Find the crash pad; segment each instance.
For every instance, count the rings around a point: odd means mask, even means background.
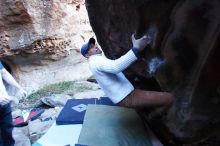
[[[46,134],[41,137],[38,141],[31,146],[67,146],[65,145],[73,146],[77,143],[80,133],[82,126],[82,124],[63,125],[56,125],[56,123],[54,123],[49,130],[48,130]]]
[[[145,127],[143,122],[138,115],[134,109],[130,109],[122,107],[115,106],[97,105],[88,105],[87,108],[81,133],[79,139],[78,144],[93,146],[125,146],[123,145],[130,146],[152,146],[151,140],[149,135]]]
[[[85,114],[87,107],[88,104],[96,104],[109,105],[113,106],[115,104],[107,97],[102,97],[99,99],[95,98],[81,99],[69,99],[61,111],[56,120],[56,124],[58,125],[75,124],[82,124],[84,119]]]

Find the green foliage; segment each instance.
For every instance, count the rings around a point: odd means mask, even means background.
[[[73,81],[64,81],[66,82],[62,82],[54,84],[53,84],[46,86],[39,90],[33,93],[28,96],[28,99],[39,98],[43,96],[47,96],[51,94],[58,94],[62,93],[67,90],[75,88],[74,87],[75,82]]]
[[[92,87],[89,87],[79,83],[77,83],[74,81],[63,81],[65,82],[61,82],[59,83],[53,84],[46,86],[39,90],[31,94],[26,98],[31,99],[36,99],[40,98],[44,96],[48,96],[52,94],[62,94],[60,93],[72,95],[76,92],[83,92],[83,91],[92,89]]]

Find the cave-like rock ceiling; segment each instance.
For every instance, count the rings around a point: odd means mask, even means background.
[[[161,122],[166,130],[161,131],[157,130],[159,126],[153,126],[157,131],[162,132],[159,134],[164,136],[169,134],[174,139],[181,142],[194,142],[214,135],[219,132],[220,108],[220,39],[220,0],[214,0],[210,1],[204,0],[130,0],[86,0],[86,5],[91,25],[97,37],[98,41],[108,58],[115,59],[119,57],[129,50],[132,46],[131,41],[131,36],[135,31],[137,38],[143,35],[150,26],[156,26],[157,32],[154,45],[145,49],[138,61],[126,70],[125,72],[128,77],[134,84],[138,88],[143,88],[147,90],[155,90],[171,92],[173,97],[173,102],[167,113]],[[154,70],[150,70],[153,64]]]

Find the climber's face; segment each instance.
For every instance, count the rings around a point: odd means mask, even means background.
[[[101,54],[102,52],[100,48],[95,44],[90,44],[89,47],[88,53],[87,53],[89,56],[97,54]]]

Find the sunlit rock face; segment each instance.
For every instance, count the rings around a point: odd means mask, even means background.
[[[115,1],[103,0],[86,0],[86,4],[91,25],[97,37],[98,41],[105,53],[107,57],[112,59],[117,58],[129,50],[132,46],[130,37],[135,31],[137,38],[144,34],[151,24],[157,27],[157,34],[153,48],[146,48],[137,62],[126,70],[126,74],[136,87],[139,87],[152,90],[159,90],[171,92],[173,96],[173,103],[168,112],[163,123],[171,134],[178,140],[185,142],[195,142],[209,136],[212,136],[220,131],[218,127],[220,120],[220,63],[220,32],[220,0],[209,1],[205,0],[171,0],[167,1],[161,0],[141,0],[137,1],[133,0],[119,0]]]
[[[70,80],[85,79],[91,75],[86,64],[86,60],[80,55],[79,50],[83,42],[93,35],[89,22],[84,0],[6,0],[0,0],[0,58],[6,62],[11,69],[14,76],[16,76],[19,82],[29,93],[47,84],[53,83],[66,80]]]

